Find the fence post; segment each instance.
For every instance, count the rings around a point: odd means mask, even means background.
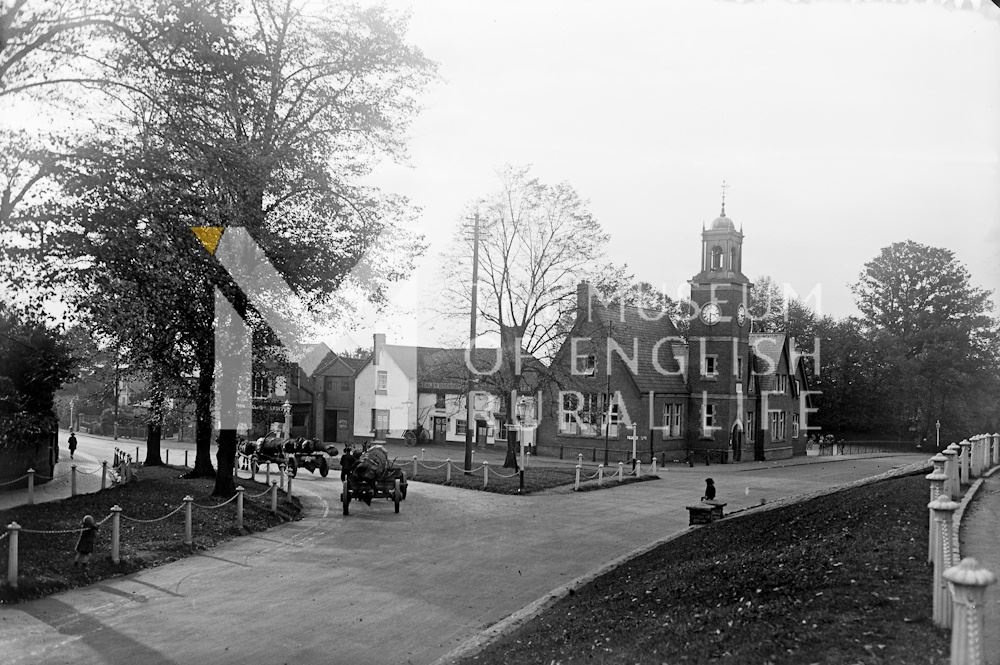
[[[531,452],[530,451],[526,451],[525,461],[524,465],[526,470],[528,468],[531,456]]]
[[[996,466],[994,465],[1000,464],[1000,434],[994,433],[992,436],[992,451],[991,466]]]
[[[16,589],[18,586],[18,533],[21,528],[16,522],[11,522],[8,526],[8,538],[9,542],[8,553],[8,563],[7,582],[9,586]]]
[[[932,617],[936,625],[946,628],[951,626],[951,605],[946,581],[943,576],[943,572],[952,566],[952,531],[953,515],[960,505],[945,496],[941,496],[928,505],[933,510],[937,524],[938,542],[934,557],[933,580],[933,608]]]
[[[413,477],[417,477],[418,467],[418,460],[416,455],[415,454],[412,458],[413,462]]]
[[[185,505],[185,526],[184,545],[193,546],[192,527],[192,505],[194,500],[192,496],[188,495],[183,498]]]
[[[266,461],[264,465],[265,467],[265,484],[269,486],[272,482],[270,476],[270,462]]]
[[[76,496],[77,492],[77,465],[73,464],[71,467],[71,496]]]
[[[945,472],[948,477],[945,487],[948,498],[955,498],[958,494],[957,452],[953,447],[957,448],[956,444],[953,443],[940,453],[946,457]]]
[[[942,471],[937,470],[938,464],[935,460],[935,471],[925,477],[930,483],[930,502],[934,502],[939,497],[944,496],[945,491],[944,486],[948,476]],[[929,507],[929,527],[928,550],[928,562],[933,562],[935,554],[938,548],[938,540],[937,524],[935,520],[933,509]],[[941,463],[943,469],[943,463],[944,457],[940,456],[942,459]]]
[[[617,474],[618,478],[618,482],[622,482],[623,480],[623,462],[619,462],[618,465],[618,470]]]
[[[277,481],[271,481],[270,486],[271,510],[272,514],[277,514],[277,489],[278,491]]]
[[[447,483],[451,482],[451,462],[450,458],[446,458],[446,477],[445,482]]]
[[[637,479],[641,477],[642,473],[641,462],[638,458],[634,458],[635,468],[635,474]]]
[[[107,472],[107,468],[108,464],[106,460],[103,460],[102,463],[101,488],[102,491],[106,488]]]
[[[140,448],[138,445],[136,448],[136,453],[135,460],[138,461],[140,452]]]
[[[964,440],[959,443],[960,449],[959,460],[960,458],[960,484],[969,484],[971,467],[970,469],[971,455],[971,442],[967,440]]]
[[[581,465],[582,467],[583,459],[583,455],[582,453],[578,453],[577,458],[578,465]]]
[[[598,464],[598,471],[597,482],[599,487],[603,485],[604,468],[604,464]]]
[[[483,465],[484,475],[484,479],[483,488],[485,489],[488,484],[489,468],[489,464],[488,460],[484,460]]]
[[[942,575],[950,584],[953,601],[953,620],[950,660],[951,665],[985,665],[985,654],[983,650],[984,598],[986,587],[996,582],[997,578],[995,574],[979,565],[974,558],[964,558],[959,564],[945,571]]]
[[[34,505],[34,481],[35,469],[29,468],[26,473],[27,473],[28,505]]]
[[[981,458],[981,448],[982,440],[981,435],[977,435],[970,438],[970,442],[971,446],[969,452],[970,461],[969,462],[969,477],[971,478],[981,476],[981,466],[980,462]]]
[[[292,499],[292,486],[293,476],[287,474],[286,483],[286,491],[287,499],[290,500]]]
[[[279,477],[279,487],[283,492],[285,489],[285,473],[283,469],[279,466],[278,479]]]
[[[657,461],[655,455],[652,456],[651,465],[651,474],[655,475],[657,472]]]
[[[112,514],[112,528],[111,551],[111,559],[114,564],[120,563],[120,516],[122,509],[119,505],[115,505],[110,510]]]
[[[420,459],[422,462],[425,461],[425,448],[421,448],[421,454]]]
[[[243,530],[244,496],[244,489],[241,485],[236,488],[237,495],[236,504],[236,526],[238,530]]]
[[[574,491],[579,491],[580,487],[581,477],[581,465],[577,464],[575,467],[575,476]]]

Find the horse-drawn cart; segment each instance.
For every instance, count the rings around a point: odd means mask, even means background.
[[[329,457],[336,457],[339,453],[335,446],[325,448],[317,441],[301,438],[284,440],[273,437],[266,437],[253,441],[244,441],[239,444],[239,453],[243,455],[253,473],[256,474],[261,464],[276,463],[280,470],[293,477],[296,475],[298,468],[303,468],[312,473],[317,469],[322,477],[327,477],[330,469]]]
[[[407,491],[407,482],[405,474],[402,469],[389,462],[387,454],[382,446],[374,446],[366,451],[352,464],[346,465],[352,467],[345,473],[341,498],[344,515],[349,515],[349,505],[352,499],[364,501],[368,506],[375,498],[385,498],[394,502],[395,513],[399,513],[401,501],[405,500]],[[342,457],[342,465],[349,456]]]

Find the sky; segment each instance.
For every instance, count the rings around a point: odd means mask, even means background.
[[[951,249],[969,269],[975,285],[1000,291],[1000,195],[998,161],[1000,102],[1000,10],[987,2],[940,3],[681,0],[657,1],[389,0],[388,6],[411,13],[409,39],[439,65],[439,79],[424,94],[424,109],[410,129],[408,163],[383,163],[370,182],[410,198],[421,210],[417,228],[430,244],[416,272],[395,291],[388,313],[359,319],[353,337],[368,346],[373,332],[386,332],[390,343],[437,345],[455,327],[435,320],[431,305],[440,283],[441,257],[468,203],[498,189],[497,171],[506,164],[530,165],[545,182],[569,182],[612,236],[607,256],[676,297],[688,295],[687,281],[699,270],[700,229],[719,215],[722,180],[728,182],[726,212],[744,232],[744,272],[751,278],[766,274],[790,287],[822,313],[840,317],[856,313],[849,285],[883,246],[906,239]]]

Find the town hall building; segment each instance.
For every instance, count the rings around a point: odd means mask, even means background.
[[[726,462],[781,459],[805,454],[806,425],[812,410],[805,364],[788,335],[754,333],[749,309],[752,284],[742,271],[743,234],[725,214],[724,203],[722,214],[703,230],[699,272],[690,280],[690,327],[683,337],[666,311],[603,302],[585,281],[578,286],[576,318],[568,338],[557,353],[550,369],[554,378],[536,438],[540,453],[607,463],[631,460],[633,448],[641,461],[711,458]]]

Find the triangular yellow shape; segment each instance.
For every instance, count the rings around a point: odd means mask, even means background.
[[[225,227],[191,227],[192,231],[210,254],[214,255],[223,233]]]

